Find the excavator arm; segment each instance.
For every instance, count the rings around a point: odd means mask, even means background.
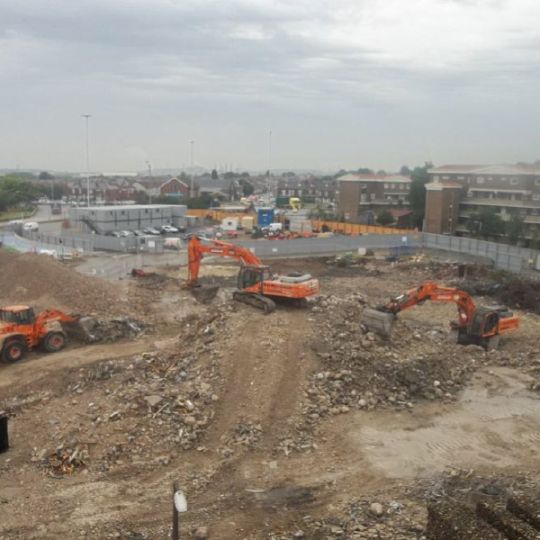
[[[425,282],[418,287],[412,289],[401,295],[393,298],[385,305],[378,310],[388,313],[396,314],[406,309],[422,303],[428,300],[436,302],[453,303],[457,305],[459,317],[459,326],[466,326],[471,319],[476,309],[475,305],[469,294],[456,288],[442,287],[433,282]]]
[[[197,284],[201,261],[205,254],[214,255],[224,257],[230,257],[240,261],[243,265],[260,267],[265,265],[249,250],[232,244],[216,240],[210,240],[208,244],[200,241],[198,237],[192,236],[188,244],[188,286],[193,286]]]

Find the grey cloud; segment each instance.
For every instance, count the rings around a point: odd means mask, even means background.
[[[253,167],[265,167],[264,133],[271,127],[281,133],[282,147],[276,142],[276,160],[283,159],[285,167],[313,165],[338,167],[370,162],[375,166],[398,165],[410,149],[411,159],[423,160],[426,145],[404,137],[416,125],[423,139],[435,138],[433,144],[447,147],[450,161],[453,148],[462,153],[460,145],[451,141],[460,121],[471,122],[471,131],[481,130],[481,121],[489,116],[488,107],[503,106],[501,117],[511,118],[513,106],[522,111],[533,102],[531,89],[538,88],[538,48],[534,39],[521,41],[511,50],[486,49],[462,64],[456,63],[438,69],[387,58],[375,42],[365,46],[332,42],[325,33],[328,24],[333,23],[333,2],[313,1],[288,4],[258,1],[200,2],[58,0],[54,2],[4,0],[0,5],[0,98],[11,106],[5,113],[6,121],[14,123],[10,137],[0,139],[0,165],[9,166],[17,153],[36,166],[79,167],[80,159],[60,149],[80,152],[73,140],[80,112],[95,112],[94,129],[104,143],[95,142],[95,160],[106,168],[140,168],[140,164],[131,162],[136,147],[173,165],[182,161],[170,139],[197,136],[201,162],[229,159]],[[29,125],[44,136],[45,145],[27,140]],[[502,2],[458,2],[454,3],[500,9]],[[54,119],[54,126],[40,122],[40,114]],[[447,130],[433,127],[432,118],[437,118]],[[253,149],[253,139],[261,141],[259,149]],[[136,116],[144,116],[144,130]],[[526,148],[533,158],[533,143]],[[470,110],[476,110],[476,118],[471,119]]]

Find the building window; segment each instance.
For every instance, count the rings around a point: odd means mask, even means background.
[[[536,201],[540,201],[540,194],[533,194],[532,197],[532,199]]]
[[[510,183],[513,185],[517,185],[518,183],[518,178],[511,178]]]
[[[439,180],[439,176],[438,175],[434,175],[433,178],[434,181],[438,181]]]
[[[480,176],[476,178],[477,183],[479,184],[483,184],[484,182],[484,177]]]
[[[384,184],[384,189],[388,189],[389,188],[389,184],[387,183]]]
[[[536,186],[540,186],[540,178],[536,178],[535,180],[535,184]]]

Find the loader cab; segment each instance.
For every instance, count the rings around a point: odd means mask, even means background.
[[[32,325],[35,320],[35,314],[33,308],[26,306],[9,306],[0,308],[0,322],[11,324],[20,325]]]
[[[263,281],[270,278],[271,274],[269,266],[262,266],[258,267],[254,266],[241,266],[237,283],[238,289],[242,290],[253,286],[259,283],[262,291]]]

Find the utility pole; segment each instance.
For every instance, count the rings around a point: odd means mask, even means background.
[[[268,178],[267,182],[268,192],[272,191],[271,190],[270,185],[271,170],[272,160],[272,130],[269,131],[268,148]]]
[[[84,114],[80,116],[85,118],[86,134],[86,172],[87,194],[87,206],[90,207],[90,188],[89,165],[89,119],[92,115],[88,114]]]
[[[190,164],[191,172],[190,193],[190,198],[194,198],[194,173],[193,169],[194,165],[194,140],[190,140]]]

